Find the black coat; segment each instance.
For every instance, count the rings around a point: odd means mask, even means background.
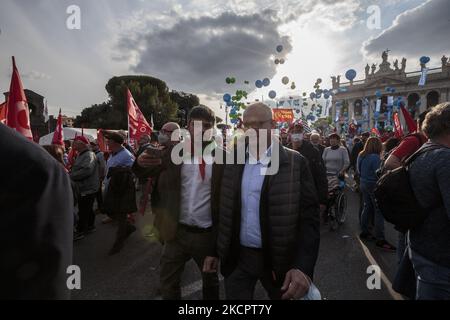
[[[287,272],[293,268],[298,268],[312,278],[318,254],[320,238],[319,205],[315,185],[306,159],[297,152],[280,146],[280,167],[278,173],[272,176],[266,176],[262,187],[260,205],[260,217],[262,241],[266,270],[273,271],[277,279],[276,283],[280,286]],[[245,165],[227,165],[224,170],[220,202],[220,211],[219,230],[217,248],[222,265],[221,270],[224,276],[230,275],[237,266],[240,242],[241,206],[241,183]]]
[[[66,270],[72,263],[73,235],[73,198],[70,179],[62,166],[40,146],[26,139],[14,131],[0,123],[0,261],[0,299],[68,299],[71,295],[66,285],[67,277]]]
[[[103,209],[108,215],[113,216],[119,214],[130,214],[137,211],[136,200],[136,192],[134,178],[131,168],[123,167],[114,167],[109,169],[107,178],[111,178],[110,179],[105,195],[103,205]]]
[[[298,152],[307,159],[315,184],[318,194],[320,204],[326,205],[328,202],[328,182],[326,172],[326,168],[319,150],[314,147],[311,143],[307,141],[303,141],[301,146]]]

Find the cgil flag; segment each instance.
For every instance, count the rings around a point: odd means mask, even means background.
[[[151,135],[152,131],[152,126],[148,123],[140,109],[136,103],[129,89],[127,89],[127,99],[128,121],[129,143],[132,147],[136,147],[136,143],[142,135]]]
[[[59,112],[56,129],[53,136],[52,143],[54,145],[59,145],[64,146],[64,137],[62,121],[61,109],[60,108]]]
[[[399,118],[399,114],[396,112],[393,117],[394,121],[395,136],[398,138],[402,138],[403,136],[404,135],[402,126]]]
[[[33,141],[33,137],[31,129],[30,122],[29,110],[26,96],[23,87],[19,72],[16,66],[15,59],[16,58],[12,57],[13,71],[11,80],[9,93],[7,101],[6,110],[6,125],[20,133],[28,139]]]

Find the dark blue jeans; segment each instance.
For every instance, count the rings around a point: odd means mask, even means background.
[[[377,207],[375,202],[374,191],[376,183],[369,183],[361,181],[360,186],[363,197],[364,205],[362,214],[361,219],[361,229],[363,233],[369,233],[369,225],[370,217],[374,215],[375,231],[375,237],[379,240],[385,240],[384,227],[384,218],[381,212]]]
[[[450,268],[439,265],[427,259],[411,249],[411,260],[417,276],[417,287],[416,300],[450,300]]]

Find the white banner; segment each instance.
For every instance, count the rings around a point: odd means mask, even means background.
[[[336,108],[336,117],[335,122],[338,122],[340,117],[340,108]]]
[[[376,112],[380,112],[381,111],[381,107],[382,101],[381,99],[378,99],[376,103]]]
[[[394,97],[392,96],[388,96],[387,103],[388,106],[393,106],[394,102]]]
[[[426,83],[428,70],[430,69],[427,68],[423,68],[422,73],[420,78],[419,83],[418,85],[420,86],[424,86]]]

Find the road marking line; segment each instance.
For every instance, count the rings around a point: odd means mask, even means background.
[[[380,266],[381,278],[384,284],[387,288],[389,293],[395,301],[396,300],[404,300],[404,298],[399,294],[392,289],[392,284],[389,280],[388,278],[381,269],[381,267]],[[367,247],[360,239],[358,236],[356,236],[370,264],[379,266],[379,265],[376,261]]]

